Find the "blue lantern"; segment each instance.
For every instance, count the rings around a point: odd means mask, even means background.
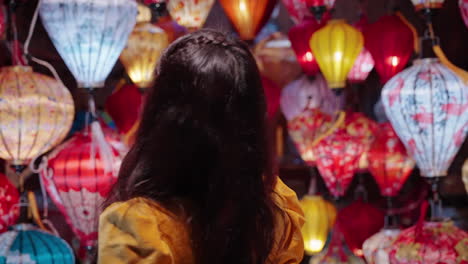
[[[29,224],[19,224],[12,227],[12,231],[6,232],[0,235],[0,264],[49,264],[53,263],[68,264],[75,264],[75,259],[71,247],[62,239],[54,235],[39,229]]]
[[[136,22],[138,10],[136,0],[41,0],[40,13],[43,24],[57,50],[76,79],[80,88],[98,88],[103,86],[105,81],[118,59]]]

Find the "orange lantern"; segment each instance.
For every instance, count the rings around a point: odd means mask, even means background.
[[[139,88],[144,89],[149,88],[152,84],[155,78],[155,70],[160,57],[169,44],[168,37],[164,30],[149,23],[141,23],[136,25],[128,40],[127,45],[121,54],[120,59],[126,70],[129,77]]]
[[[253,40],[269,18],[277,1],[275,0],[257,0],[253,1],[249,0],[220,0],[220,2],[230,20],[243,40]]]
[[[320,29],[312,35],[310,42],[310,46],[319,66],[331,89],[343,88],[346,84],[347,77],[364,45],[364,39],[363,34],[352,26],[348,24],[343,20],[330,20],[325,27]]]
[[[170,0],[167,4],[168,11],[174,20],[180,25],[185,27],[189,29],[197,29],[201,28],[204,24],[213,5],[216,0]]]
[[[23,165],[54,147],[62,141],[70,129],[74,116],[74,104],[73,99],[69,91],[59,82],[45,75],[34,73],[31,67],[17,66],[12,67],[5,67],[0,69],[0,121],[0,157],[11,162],[15,165]]]

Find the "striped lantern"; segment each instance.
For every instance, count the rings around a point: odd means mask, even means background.
[[[192,30],[200,29],[204,24],[216,0],[170,0],[167,4],[168,11],[174,20],[180,25]]]
[[[73,99],[69,91],[59,82],[45,75],[34,73],[30,67],[18,66],[6,67],[0,69],[0,121],[0,157],[11,162],[15,165],[24,165],[40,155],[48,151],[62,141],[70,129],[73,121],[74,113],[74,104]]]
[[[0,173],[0,233],[6,232],[7,228],[15,223],[19,216],[19,201],[20,199],[18,190],[16,188],[9,180],[4,174]]]
[[[5,264],[47,264],[51,263],[70,264],[75,264],[75,258],[71,247],[62,239],[48,232],[43,231],[29,224],[19,224],[12,227],[12,230],[4,233],[0,235],[0,263]]]

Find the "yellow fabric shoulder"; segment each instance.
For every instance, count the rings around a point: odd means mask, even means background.
[[[179,213],[175,214],[165,209],[154,202],[143,198],[138,198],[123,202],[116,203],[107,208],[100,217],[99,233],[98,264],[120,264],[127,263],[150,264],[194,264],[194,257],[190,242],[189,229],[187,222],[187,217],[183,210]],[[295,264],[301,262],[304,250],[304,245],[300,231],[303,224],[303,215],[296,196],[294,192],[278,179],[273,196],[274,201],[281,210],[276,216],[276,224],[274,248],[267,262],[273,264]]]

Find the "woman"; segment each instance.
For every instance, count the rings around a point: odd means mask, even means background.
[[[210,263],[263,264],[299,263],[303,255],[303,243],[300,231],[303,219],[295,194],[271,173],[271,163],[268,155],[265,128],[265,102],[260,77],[254,58],[244,43],[212,30],[202,30],[181,38],[171,45],[161,59],[156,82],[148,97],[137,136],[136,142],[123,162],[118,181],[109,197],[108,206],[101,216],[100,223],[98,262],[106,264],[134,263],[171,264],[206,264]]]

